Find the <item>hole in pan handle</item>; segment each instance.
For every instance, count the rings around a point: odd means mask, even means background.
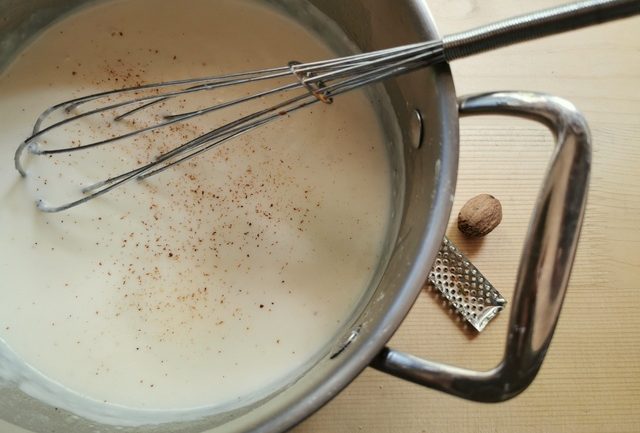
[[[583,116],[570,102],[554,96],[529,92],[495,92],[464,97],[459,100],[459,111],[462,116],[477,114],[500,114],[528,118],[545,124],[556,137],[556,145],[534,208],[522,252],[508,327],[506,346],[502,361],[494,369],[480,372],[429,361],[386,347],[373,359],[372,367],[403,379],[467,399],[484,402],[497,402],[507,400],[519,394],[532,382],[540,368],[552,338],[561,309],[575,254],[585,209],[591,161],[591,146],[589,129]]]

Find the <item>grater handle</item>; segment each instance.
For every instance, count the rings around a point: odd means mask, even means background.
[[[462,116],[477,114],[500,114],[528,118],[545,124],[556,137],[556,146],[535,206],[521,257],[508,329],[505,353],[499,365],[489,371],[479,372],[421,359],[390,348],[383,349],[372,362],[372,367],[406,380],[468,399],[485,402],[495,402],[507,400],[522,392],[532,381],[540,368],[551,341],[561,308],[574,258],[585,209],[591,160],[590,134],[584,117],[573,105],[564,99],[539,93],[521,92],[495,92],[460,98],[459,111]]]

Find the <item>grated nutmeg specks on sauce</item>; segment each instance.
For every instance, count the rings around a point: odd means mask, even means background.
[[[20,358],[66,389],[105,404],[148,409],[217,407],[262,395],[279,386],[313,359],[332,339],[365,293],[381,258],[390,212],[390,176],[385,139],[370,101],[361,93],[344,94],[332,104],[287,116],[148,179],[131,183],[61,215],[37,212],[34,198],[64,199],[78,192],[81,185],[131,169],[224,123],[270,105],[284,96],[265,98],[99,148],[29,159],[27,179],[21,179],[12,166],[14,146],[26,137],[40,111],[56,102],[90,93],[160,81],[284,65],[292,59],[317,60],[334,56],[317,37],[279,13],[253,2],[233,0],[189,0],[179,9],[169,0],[132,0],[125,2],[102,2],[56,23],[30,44],[0,78],[0,118],[11,119],[0,132],[0,246],[0,298],[0,336]],[[41,145],[55,145],[62,141],[78,147],[89,140],[115,136],[128,128],[143,128],[167,114],[192,110],[260,91],[262,83],[160,101],[149,111],[116,123],[108,114],[81,126],[71,124]]]

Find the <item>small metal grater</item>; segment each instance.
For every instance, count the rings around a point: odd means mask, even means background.
[[[502,296],[484,276],[451,241],[445,237],[438,252],[435,263],[429,275],[428,280],[460,315],[480,333],[486,326],[504,307],[506,301]]]

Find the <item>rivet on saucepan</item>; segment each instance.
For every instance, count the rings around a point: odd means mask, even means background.
[[[418,109],[414,109],[414,113],[411,117],[410,124],[410,138],[412,146],[416,149],[420,148],[423,138],[423,119],[421,113]]]

